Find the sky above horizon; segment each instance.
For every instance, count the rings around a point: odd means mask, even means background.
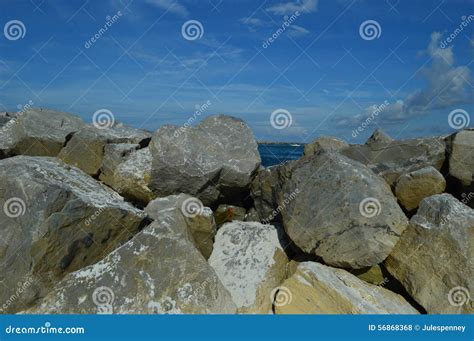
[[[191,121],[195,123],[210,115],[227,114],[241,118],[247,122],[259,140],[308,142],[321,135],[337,136],[351,143],[361,143],[377,128],[382,128],[395,138],[402,138],[446,134],[474,124],[474,91],[472,73],[474,49],[474,0],[379,0],[302,0],[284,1],[218,0],[147,0],[85,1],[1,0],[0,23],[4,29],[0,39],[0,111],[15,111],[27,104],[74,113],[91,123],[94,112],[103,109],[110,111],[116,120],[140,128],[154,130],[165,124],[181,125]]]

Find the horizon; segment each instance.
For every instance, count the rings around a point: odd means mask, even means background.
[[[363,143],[379,127],[395,139],[451,134],[460,128],[472,127],[471,120],[474,104],[474,89],[471,71],[474,53],[473,14],[474,2],[470,0],[405,2],[340,0],[336,1],[308,0],[252,2],[248,0],[240,1],[149,0],[143,1],[128,0],[94,3],[87,1],[58,2],[6,1],[0,18],[4,29],[0,42],[0,111],[16,111],[28,106],[70,112],[91,123],[96,112],[111,112],[114,120],[136,127],[153,131],[165,124],[194,125],[210,115],[224,114],[241,118],[249,125],[258,141],[308,143],[320,136],[333,136],[351,143]]]

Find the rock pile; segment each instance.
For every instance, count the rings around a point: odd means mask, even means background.
[[[0,309],[1,313],[162,314],[361,314],[474,313],[473,295],[474,195],[474,130],[466,129],[449,136],[396,141],[380,130],[375,132],[364,145],[351,145],[332,137],[322,137],[305,147],[305,155],[298,160],[267,168],[261,167],[256,141],[250,129],[243,121],[224,115],[208,117],[195,127],[164,126],[153,133],[120,125],[104,129],[89,126],[73,115],[50,110],[28,109],[20,113],[0,113],[0,284]]]

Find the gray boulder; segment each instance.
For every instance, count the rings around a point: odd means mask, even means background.
[[[80,170],[69,166],[54,158],[42,157],[17,156],[0,161],[0,207],[4,207],[0,212],[0,282],[2,286],[0,293],[0,303],[6,302],[16,291],[19,283],[31,278],[33,283],[23,290],[23,294],[8,305],[7,312],[14,312],[29,305],[36,299],[45,295],[52,285],[66,274],[98,261],[119,245],[139,231],[147,221],[145,214],[124,201],[118,194],[96,181]]]
[[[41,314],[60,313],[73,314],[224,314],[235,313],[236,309],[228,292],[223,286],[213,270],[192,244],[182,235],[176,231],[183,229],[175,225],[185,225],[183,218],[174,211],[163,212],[158,220],[140,232],[132,239],[111,253],[101,261],[68,275],[35,307],[25,313]]]
[[[123,126],[113,127],[105,129],[100,129],[90,126],[88,126],[75,133],[58,155],[58,158],[69,164],[81,169],[91,176],[98,176],[104,156],[104,149],[107,144],[115,144],[119,143],[134,144],[147,144],[151,137],[151,134],[145,131],[129,127]]]
[[[393,139],[381,129],[376,129],[366,142],[366,145],[380,145],[378,144],[386,145],[394,141],[393,140]]]
[[[77,117],[67,113],[49,110],[37,109],[31,109],[21,112],[11,121],[0,129],[0,138],[7,141],[0,142],[0,149],[4,156],[19,155],[42,156],[57,156],[64,145],[69,135],[81,129],[84,125],[83,121]]]
[[[445,159],[445,154],[446,144],[443,138],[436,138],[411,139],[408,140],[394,141],[387,143],[380,143],[360,145],[352,145],[348,148],[341,150],[342,154],[367,166],[378,175],[382,177],[392,186],[402,174],[417,170],[425,167],[432,166],[440,171]]]
[[[463,187],[473,187],[474,177],[474,129],[467,129],[456,133],[451,137],[449,161],[449,172],[451,176],[458,180]]]
[[[318,138],[311,143],[305,145],[304,150],[304,155],[309,156],[313,155],[322,150],[329,151],[338,151],[345,148],[350,147],[347,143],[339,139],[331,137],[324,136]]]
[[[271,313],[272,301],[272,291],[274,287],[279,285],[285,276],[288,260],[279,241],[277,229],[273,226],[252,222],[234,222],[224,224],[218,231],[213,251],[209,259],[209,263],[215,270],[222,283],[228,290],[232,296],[233,300],[241,313]]]
[[[177,232],[186,236],[188,240],[192,242],[205,258],[208,259],[213,249],[214,238],[217,230],[212,210],[204,206],[200,200],[186,194],[179,194],[162,198],[158,198],[150,202],[145,209],[145,212],[153,219],[159,220],[161,215],[166,212],[174,212],[176,215],[181,216],[186,224],[174,225],[175,228],[180,228]]]
[[[158,197],[179,193],[186,193],[198,197],[206,205],[213,205],[216,201],[227,202],[248,192],[249,186],[260,163],[260,158],[254,136],[248,126],[241,120],[229,116],[220,115],[208,117],[197,126],[188,128],[165,125],[154,133],[150,146],[150,150],[153,158],[150,187]]]
[[[395,193],[399,201],[405,208],[408,211],[416,209],[421,200],[432,195],[443,193],[446,187],[446,182],[442,174],[433,167],[429,166],[409,173],[404,174],[397,180],[395,188]]]
[[[412,297],[431,314],[474,314],[474,304],[471,299],[474,291],[473,283],[474,273],[474,260],[472,248],[474,244],[474,210],[463,204],[449,194],[442,194],[429,197],[422,201],[416,214],[410,221],[410,225],[403,234],[399,242],[385,262],[389,272],[400,281]]]
[[[298,193],[291,198],[281,203],[284,228],[291,240],[305,252],[321,257],[329,265],[356,269],[371,266],[379,263],[385,259],[391,251],[406,227],[408,222],[387,184],[364,165],[334,152],[321,152],[303,161],[293,170],[290,178],[286,181],[283,192],[288,193]]]

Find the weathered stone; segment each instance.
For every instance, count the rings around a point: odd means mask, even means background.
[[[126,144],[110,144],[105,147],[104,157],[101,169],[100,180],[107,184],[127,199],[138,202],[147,203],[156,197],[150,189],[149,184],[150,179],[152,158],[149,148],[137,149],[140,145]]]
[[[219,115],[208,117],[195,127],[186,128],[167,125],[163,126],[154,133],[150,146],[153,159],[151,181],[150,186],[157,196],[163,196],[179,193],[186,193],[198,197],[206,205],[212,205],[218,202],[231,202],[248,191],[250,183],[260,163],[260,158],[254,136],[248,126],[241,120],[229,116]]]
[[[305,145],[304,150],[304,155],[309,156],[313,155],[322,150],[328,151],[332,151],[336,152],[348,147],[350,146],[347,143],[339,139],[331,137],[324,136],[318,138],[311,143]]]
[[[393,140],[393,139],[382,130],[380,129],[376,129],[366,142],[366,145],[371,145],[384,144],[386,145],[394,141]]]
[[[0,147],[3,151],[3,154],[8,156],[15,155],[48,156],[57,156],[69,135],[81,129],[84,125],[83,121],[79,118],[68,113],[39,109],[30,109],[17,114],[17,115],[12,121],[0,128],[0,139],[8,138],[8,143],[4,142],[0,142]]]
[[[220,282],[214,271],[191,243],[177,231],[184,228],[174,227],[175,224],[185,226],[184,218],[174,211],[163,212],[159,219],[139,233],[132,239],[111,253],[100,262],[70,274],[55,286],[54,290],[46,296],[38,306],[25,312],[39,314],[62,313],[90,314],[99,313],[128,314],[235,314],[236,308],[229,293]]]
[[[226,223],[218,230],[213,252],[208,262],[215,270],[221,281],[231,294],[239,312],[244,313],[270,313],[272,304],[271,292],[274,287],[280,284],[285,276],[285,269],[288,259],[280,244],[275,226],[256,223],[235,221],[231,223]]]
[[[275,313],[280,314],[417,314],[418,312],[401,296],[381,287],[369,284],[359,279],[345,270],[333,268],[314,262],[304,262],[299,264],[294,275],[287,279],[279,288],[275,295]]]
[[[15,118],[16,114],[17,113],[1,112],[0,113],[0,128],[7,124],[9,122],[13,119]]]
[[[442,174],[433,167],[429,166],[409,173],[404,174],[396,181],[395,191],[397,198],[408,212],[417,208],[421,200],[432,195],[443,193],[446,187],[446,182]]]
[[[301,162],[294,170],[284,187],[283,193],[298,193],[281,204],[284,227],[292,241],[305,252],[322,257],[327,264],[338,267],[357,268],[367,267],[380,263],[387,257],[407,225],[407,219],[397,203],[388,185],[364,165],[334,152],[321,152]]]
[[[351,273],[358,277],[360,279],[366,282],[376,285],[385,285],[388,280],[388,279],[384,274],[380,265],[374,265],[374,266],[367,268],[356,270],[351,271]]]
[[[196,247],[207,260],[213,249],[213,244],[217,229],[212,210],[208,207],[204,207],[200,200],[186,194],[180,194],[152,200],[144,210],[152,219],[159,219],[164,212],[174,212],[182,217],[186,224],[172,226],[176,228],[184,228],[183,230],[175,231],[186,236]]]
[[[215,217],[216,223],[219,226],[226,222],[237,221],[242,221],[245,219],[246,211],[244,208],[232,205],[220,204],[214,213]]]
[[[468,186],[473,184],[474,180],[474,129],[466,129],[455,134],[452,139],[449,158],[449,171],[450,175],[457,179],[463,186]]]
[[[417,213],[410,221],[410,225],[403,234],[399,242],[386,261],[386,266],[390,273],[402,283],[410,295],[431,314],[474,313],[474,304],[472,300],[474,271],[472,245],[474,245],[474,210],[463,204],[449,194],[442,194],[429,197],[421,202]]]
[[[413,139],[374,144],[358,145],[353,145],[340,151],[343,155],[367,165],[370,169],[383,178],[392,186],[401,175],[406,173],[430,166],[432,166],[439,171],[444,163],[446,145],[443,138],[423,138],[421,139]]]
[[[253,207],[249,209],[245,215],[244,220],[244,221],[251,222],[260,222],[260,219],[258,213],[255,208],[253,208]]]
[[[65,162],[81,169],[90,175],[94,176],[98,175],[104,158],[104,149],[107,144],[119,143],[136,144],[147,144],[151,137],[150,133],[144,131],[129,127],[122,126],[105,129],[100,129],[90,126],[88,126],[75,133],[65,147],[61,151],[57,156]]]
[[[0,161],[0,206],[4,208],[0,212],[0,282],[2,286],[0,293],[0,308],[17,289],[17,284],[31,277],[34,283],[26,288],[21,296],[7,307],[7,311],[12,312],[29,305],[33,300],[44,295],[54,283],[67,273],[96,262],[101,259],[121,243],[127,240],[142,228],[147,219],[144,213],[125,202],[118,194],[96,181],[80,170],[69,166],[55,158],[41,157],[17,156]]]

